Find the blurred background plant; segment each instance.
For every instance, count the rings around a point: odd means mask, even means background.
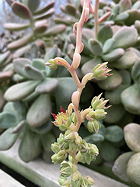
[[[130,146],[123,133],[123,128],[128,124],[133,122],[139,124],[140,104],[139,78],[140,54],[140,41],[139,37],[140,31],[140,23],[139,19],[140,11],[140,1],[130,0],[100,1],[99,10],[98,9],[100,23],[98,26],[98,31],[96,37],[93,33],[95,28],[90,27],[94,23],[94,19],[89,19],[83,32],[83,40],[85,48],[82,54],[82,65],[77,69],[80,80],[86,73],[91,71],[95,65],[104,61],[108,61],[109,66],[112,70],[112,76],[103,81],[90,81],[87,86],[82,95],[81,102],[81,107],[85,108],[89,105],[93,97],[102,91],[105,98],[110,100],[112,107],[108,109],[108,115],[102,123],[102,127],[98,134],[90,135],[85,129],[84,123],[80,131],[82,137],[88,141],[97,144],[100,150],[100,154],[95,165],[91,163],[90,167],[112,177],[115,177],[111,171],[115,160],[120,154],[131,151],[135,152]],[[47,27],[43,34],[53,27],[63,28],[59,30],[64,32],[53,34],[58,29],[52,29],[51,34],[47,37],[42,37],[42,33],[37,37],[18,49],[7,49],[8,45],[27,34],[31,29],[24,30],[19,32],[7,31],[1,32],[2,41],[0,45],[1,60],[0,67],[0,111],[1,109],[0,120],[1,124],[7,124],[7,112],[6,105],[12,106],[17,108],[18,105],[22,105],[23,115],[20,119],[15,119],[11,111],[9,115],[14,120],[13,124],[19,124],[19,129],[23,125],[20,135],[21,139],[29,139],[41,142],[48,142],[44,147],[50,151],[49,142],[53,142],[59,133],[54,127],[50,127],[50,112],[47,120],[38,127],[32,127],[27,120],[27,115],[36,102],[41,101],[43,91],[36,92],[38,89],[47,90],[44,95],[49,95],[51,102],[51,111],[57,113],[61,106],[66,107],[67,102],[63,104],[65,96],[69,100],[70,94],[72,90],[68,87],[68,93],[61,93],[61,87],[64,85],[65,89],[71,83],[74,90],[74,86],[70,78],[64,78],[70,76],[64,69],[60,67],[55,71],[50,71],[44,65],[48,60],[57,56],[63,57],[70,63],[73,55],[75,42],[74,34],[70,34],[73,23],[78,20],[81,12],[81,8],[80,1],[68,0],[67,2],[61,1],[63,7],[58,9],[47,21]],[[29,83],[30,80],[30,84],[34,83],[33,87],[27,85],[28,89],[25,90],[25,95],[15,101],[3,96],[6,90],[14,90],[14,95],[20,83],[22,92],[23,92],[26,83]],[[6,18],[7,13],[3,13],[5,22],[11,22],[23,24],[27,23],[9,11],[12,19]],[[50,140],[42,141],[40,133],[43,128],[51,128],[43,134]],[[13,133],[9,130],[12,135],[11,137],[10,144],[7,148],[11,147],[17,137],[17,133]],[[44,154],[43,147],[43,143],[38,143],[42,149],[36,152],[43,155],[47,159],[47,154]],[[25,47],[27,49],[20,55],[16,56],[21,59],[15,59],[16,51],[19,51]],[[134,177],[129,176],[130,180],[139,185],[139,181]],[[133,164],[135,164],[140,157],[138,153],[136,160],[134,156]],[[55,8],[60,7],[61,3],[56,1]],[[50,92],[46,89],[54,84],[55,85]],[[11,7],[5,3],[6,10],[11,10]],[[2,131],[10,129],[8,126],[2,127]],[[15,57],[8,61],[10,54]],[[40,6],[45,2],[49,3],[51,2],[42,0]],[[20,124],[22,121],[26,121],[26,125]],[[54,83],[48,84],[52,81],[57,81]],[[58,100],[54,93],[57,93]],[[32,160],[35,157],[32,157],[28,160]],[[34,78],[34,74],[39,76]],[[43,84],[47,78],[47,83]],[[37,42],[38,37],[41,41]],[[62,83],[58,84],[61,79]],[[25,130],[25,126],[29,127]],[[32,146],[34,142],[29,144]],[[13,114],[16,116],[21,115]],[[22,135],[24,131],[24,137]],[[136,169],[136,174],[138,173]]]

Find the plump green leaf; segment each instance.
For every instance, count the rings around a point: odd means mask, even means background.
[[[82,66],[81,70],[84,76],[85,75],[88,73],[91,73],[94,67],[99,64],[102,63],[101,59],[99,58],[94,58],[88,61]]]
[[[122,128],[121,128],[118,126],[111,126],[106,128],[105,139],[111,142],[116,143],[114,142],[119,142],[123,140],[123,132]]]
[[[15,1],[12,3],[12,9],[15,14],[23,19],[31,19],[32,18],[32,14],[29,8],[23,4],[19,2]]]
[[[11,101],[17,101],[22,99],[26,97],[33,92],[35,88],[39,83],[39,81],[28,81],[20,83],[19,83],[12,86],[6,91],[4,96],[6,100]]]
[[[0,137],[0,150],[2,151],[7,150],[12,147],[15,142],[17,139],[19,134],[15,133],[13,133],[13,128],[10,128],[8,129],[1,134]]]
[[[104,54],[112,50],[112,46],[113,46],[114,41],[111,37],[111,39],[106,40],[103,46],[103,52]]]
[[[38,127],[42,125],[47,122],[50,117],[51,111],[51,105],[50,96],[46,94],[42,94],[44,95],[40,95],[34,102],[29,109],[29,110],[27,114],[27,122],[28,122],[30,126],[34,127]]]
[[[114,174],[122,180],[126,182],[129,182],[130,181],[128,177],[126,172],[127,170],[127,165],[129,160],[134,153],[132,152],[127,152],[125,153],[124,153],[118,157],[113,166],[112,170]]]
[[[123,54],[124,56],[124,52],[125,52],[122,48],[119,48],[115,49],[106,54],[102,56],[105,61],[112,62],[119,59]]]
[[[46,12],[50,9],[54,7],[55,2],[53,1],[51,2],[50,2],[42,8],[38,8],[34,13],[34,15],[36,15],[41,14]],[[31,1],[32,1],[33,0],[31,0]]]
[[[127,174],[130,180],[132,181],[139,186],[140,184],[140,153],[137,153],[135,154],[129,159],[127,167]]]
[[[38,8],[40,4],[40,0],[34,0],[36,1],[30,0],[22,0],[24,4],[28,7],[29,7],[29,9],[33,12]]]
[[[28,65],[32,63],[32,61],[26,58],[17,58],[19,59],[15,59],[13,62],[14,66],[14,69],[17,73],[26,78],[28,78],[28,76],[25,70],[25,65]]]
[[[117,88],[117,87],[121,85],[122,81],[122,78],[119,72],[115,70],[112,70],[112,75],[106,78],[105,80],[101,81],[98,82],[99,87],[105,90],[113,90]]]
[[[123,117],[125,115],[125,111],[122,105],[113,105],[108,109],[107,110],[107,114],[104,120],[105,122],[111,124],[119,122]]]
[[[55,10],[54,12],[54,8],[53,8],[48,11],[42,14],[36,15],[35,14],[34,18],[36,21],[39,20],[46,19],[50,17],[54,14]]]
[[[132,68],[131,74],[134,81],[137,81],[140,77],[140,68],[139,70],[140,66],[140,58],[139,58]]]
[[[140,93],[139,86],[136,84],[133,85],[124,90],[121,94],[121,100],[124,106],[125,110],[126,110],[131,113],[134,114],[135,114],[139,115],[140,113]]]
[[[114,161],[116,159],[120,152],[120,150],[112,145],[111,143],[107,142],[103,142],[101,146],[100,151],[101,156],[105,161],[110,162]]]
[[[22,138],[19,148],[19,155],[22,160],[26,162],[32,161],[33,160],[39,156],[41,152],[41,147],[40,136],[37,134],[33,132],[28,128],[27,127]]]
[[[26,112],[26,108],[24,104],[25,103],[19,102],[8,102],[4,107],[3,111],[9,113],[10,113],[15,116],[16,120],[17,123],[15,124],[18,125],[16,124],[23,120],[25,119]]]
[[[45,63],[43,59],[35,58],[37,59],[33,59],[32,62],[32,66],[39,70],[45,70]]]
[[[132,1],[130,0],[122,0],[119,2],[120,8],[120,12],[123,12],[131,8],[132,4]]]
[[[63,32],[66,30],[66,26],[62,24],[58,25],[52,27],[48,29],[47,30],[44,34],[45,38],[46,37],[54,36]]]
[[[134,48],[129,48],[125,51],[124,55],[117,60],[112,64],[113,66],[114,67],[118,69],[128,69],[132,67],[137,61],[140,61],[140,56],[138,56],[138,55]]]
[[[49,93],[53,91],[58,85],[58,80],[54,78],[48,78],[46,79],[42,82],[42,83],[37,86],[36,91],[36,92],[41,94],[42,93]]]
[[[84,139],[89,143],[93,143],[91,144],[102,142],[104,141],[104,136],[100,134],[94,134],[89,136],[88,136],[85,138]]]
[[[4,26],[4,28],[10,31],[18,31],[26,29],[29,27],[29,23],[24,24],[12,23],[5,23]]]
[[[14,50],[28,44],[32,39],[33,37],[33,33],[32,32],[30,33],[15,41],[14,41],[7,45],[7,48],[10,50]]]
[[[67,4],[65,7],[64,11],[68,14],[74,16],[75,18],[76,14],[77,11],[75,6],[71,4]]]
[[[103,45],[105,41],[109,39],[113,36],[113,32],[110,26],[109,25],[106,25],[102,26],[98,33],[98,39]]]
[[[97,56],[101,56],[102,54],[102,47],[100,43],[96,40],[91,39],[87,42],[89,42],[89,47],[91,51],[93,54],[93,55]]]
[[[25,71],[28,76],[28,79],[30,76],[30,79],[37,80],[43,80],[44,78],[44,76],[42,72],[34,67],[28,64],[26,65],[25,66]]]
[[[140,135],[139,137],[140,133],[140,125],[135,123],[131,123],[127,125],[126,125],[124,129],[124,137],[127,144],[130,149],[135,152],[140,152],[140,145],[139,143],[140,139]]]
[[[115,48],[127,48],[132,46],[136,43],[138,39],[138,35],[137,30],[133,27],[125,27],[127,26],[123,27],[114,34],[113,39],[114,41],[112,47]]]
[[[75,83],[74,83],[72,78],[68,78],[67,77],[63,78],[58,78],[58,80],[59,82],[57,87],[55,91],[54,90],[54,94],[56,101],[57,105],[60,109],[60,106],[64,106],[63,107],[68,105],[70,101],[72,93],[75,91],[76,91],[76,87]]]
[[[48,122],[39,127],[33,128],[35,127],[31,127],[31,130],[36,133],[41,135],[44,134],[45,134],[51,131],[54,126],[52,123],[52,121],[48,121]]]
[[[8,50],[7,52],[6,52],[2,54],[0,54],[0,65],[9,57],[10,53]]]
[[[16,118],[13,114],[7,112],[3,112],[1,113],[0,114],[0,128],[4,129],[12,127],[17,125]]]

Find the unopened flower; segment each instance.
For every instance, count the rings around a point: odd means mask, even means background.
[[[94,110],[99,109],[106,109],[110,107],[108,105],[106,108],[106,105],[108,101],[109,100],[103,100],[105,99],[101,98],[102,94],[98,95],[100,96],[95,96],[92,100],[91,105]]]
[[[109,72],[112,70],[108,68],[107,65],[108,62],[104,62],[106,63],[96,65],[93,69],[93,77],[98,80],[103,80],[107,78],[107,77],[111,75]]]
[[[57,66],[58,66],[54,59],[51,59],[45,64],[55,70],[56,68],[57,70]]]
[[[97,120],[95,119],[91,121],[88,121],[87,126],[88,131],[91,133],[97,133],[99,130],[101,126],[101,123]]]

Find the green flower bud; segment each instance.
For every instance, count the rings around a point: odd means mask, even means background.
[[[111,75],[108,73],[112,70],[107,67],[107,62],[104,62],[106,63],[96,65],[93,69],[93,77],[98,80],[103,80],[107,78],[107,77]]]
[[[72,164],[70,162],[64,161],[61,163],[60,170],[61,176],[65,177],[69,177],[72,173]]]
[[[97,133],[99,130],[101,126],[100,122],[98,120],[94,119],[93,121],[88,121],[87,126],[87,128],[90,133]]]
[[[82,143],[82,139],[76,131],[75,134],[75,142],[78,146],[79,145]]]
[[[105,118],[105,117],[107,113],[107,111],[106,113],[104,109],[96,109],[94,113],[95,118],[99,120],[100,118],[100,120]]]
[[[94,144],[92,144],[88,143],[89,147],[89,150],[91,151],[89,151],[91,155],[97,156],[99,153],[99,151],[96,145]]]
[[[51,158],[53,163],[60,163],[64,161],[67,157],[67,153],[63,150],[59,151],[56,155],[55,153]]]
[[[54,59],[51,59],[45,64],[48,65],[53,69],[55,69],[53,70],[57,69],[57,65],[58,66]]]
[[[69,187],[71,182],[69,182],[71,181],[66,179],[68,178],[61,176],[60,175],[58,182],[59,180],[59,184],[64,187],[65,185],[65,187]]]
[[[94,184],[94,180],[89,176],[87,176],[86,178],[85,176],[86,182],[87,180],[88,185],[93,185]]]
[[[60,150],[60,145],[59,147],[58,142],[57,144],[56,142],[52,144],[51,147],[51,148],[54,153],[58,153]]]
[[[94,110],[99,109],[105,109],[108,107],[105,106],[108,101],[109,100],[105,100],[102,98],[101,97],[102,94],[98,95],[100,96],[95,96],[92,100],[91,105]]]

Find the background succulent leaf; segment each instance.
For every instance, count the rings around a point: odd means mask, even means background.
[[[138,39],[138,35],[137,30],[133,27],[127,27],[125,26],[123,27],[114,34],[112,39],[114,40],[113,44],[112,45],[113,48],[127,48],[132,46],[136,43]]]
[[[72,93],[76,90],[76,86],[75,83],[74,83],[72,78],[65,77],[67,78],[58,78],[58,85],[56,89],[54,90],[54,94],[56,101],[58,107],[63,106],[61,107],[67,106],[70,101]],[[67,85],[72,85],[70,86]]]
[[[55,88],[56,90],[56,88],[58,85],[58,80],[54,78],[48,78],[46,79],[40,84],[36,87],[36,92],[40,94],[45,93],[49,93],[53,91]]]
[[[12,9],[15,14],[23,19],[31,19],[32,18],[32,14],[29,8],[23,4],[19,2],[16,1],[12,3]]]
[[[140,153],[135,153],[137,154],[131,155],[133,156],[129,159],[127,167],[127,174],[130,179],[130,180],[134,181],[137,185],[140,185],[140,180],[139,176],[140,170]]]
[[[18,152],[19,150],[19,155],[22,160],[26,162],[32,161],[33,160],[39,156],[41,152],[41,144],[39,135],[33,132],[28,128],[30,127],[27,127],[24,132],[23,137],[20,144],[19,148]]]
[[[126,171],[127,169],[127,165],[129,160],[134,153],[132,152],[127,152],[125,153],[124,153],[118,157],[114,164],[113,168],[112,169],[113,173],[117,176],[122,180],[126,182],[129,182],[130,180],[127,175]]]
[[[7,150],[12,147],[15,142],[17,139],[19,134],[17,133],[13,133],[13,128],[9,128],[3,132],[0,136],[0,150],[2,151]]]
[[[105,25],[101,27],[98,33],[98,39],[103,45],[105,41],[111,38],[112,38],[113,34],[113,32],[110,26],[109,25]]]
[[[119,72],[115,70],[112,70],[111,74],[112,72],[112,75],[111,76],[106,78],[105,80],[101,81],[98,82],[99,87],[105,90],[113,90],[119,86],[121,85],[122,81],[123,81],[121,76]]]
[[[140,152],[140,147],[139,142],[140,138],[139,133],[140,135],[140,125],[139,125],[135,123],[131,123],[127,125],[126,125],[124,129],[124,137],[127,144],[130,149],[135,152]]]
[[[39,6],[41,1],[39,0],[35,0],[34,2],[31,0],[22,0],[23,3],[28,7],[29,7],[29,9],[33,12],[37,9],[38,9]]]
[[[139,86],[136,84],[133,85],[125,89],[121,94],[121,100],[124,106],[125,110],[133,114],[138,114],[136,115],[140,114],[140,93]]]
[[[0,114],[0,128],[5,129],[12,127],[16,125],[16,117],[12,114],[7,112],[3,112],[1,113]]]
[[[39,81],[24,81],[26,82],[19,83],[12,86],[6,91],[4,96],[6,100],[11,101],[17,101],[22,99],[26,97],[33,92],[35,88],[39,83]]]
[[[48,121],[50,117],[51,111],[52,106],[51,105],[50,96],[46,94],[42,94],[44,95],[40,95],[33,103],[29,109],[27,115],[27,122],[28,122],[30,126],[34,127],[38,127],[42,125]]]

